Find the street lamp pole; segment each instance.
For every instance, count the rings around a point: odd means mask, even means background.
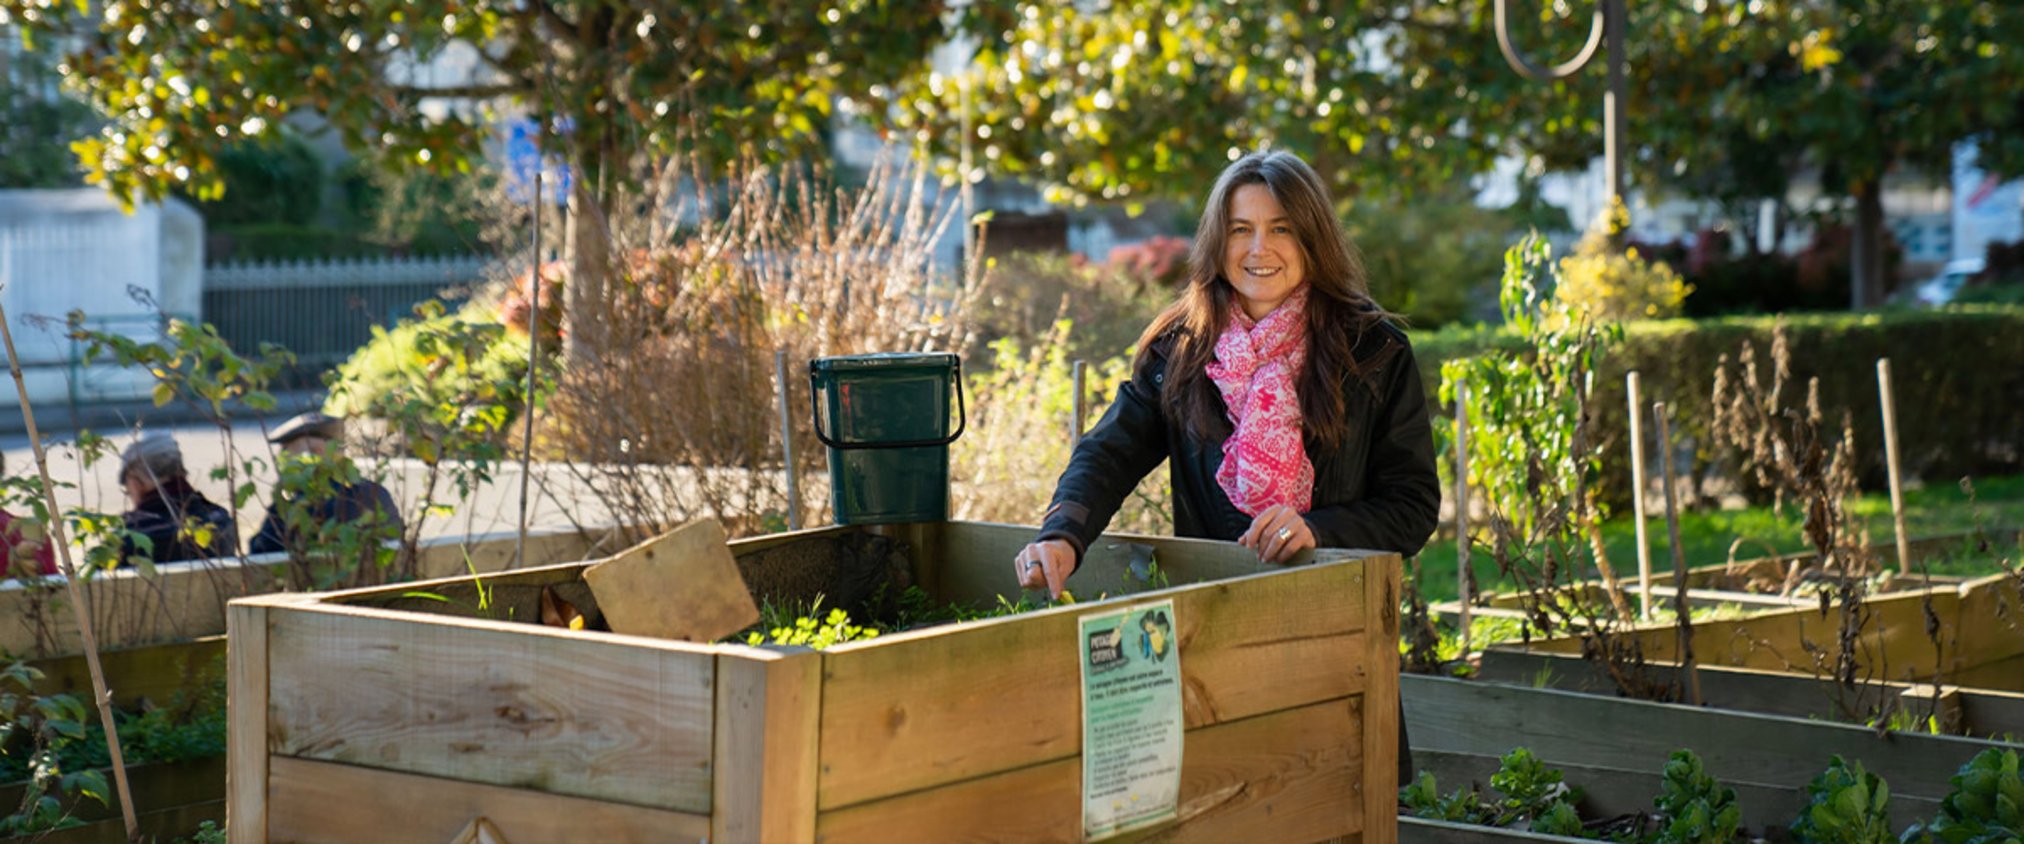
[[[1494,0],[1494,22],[1500,52],[1514,70],[1528,79],[1549,81],[1567,78],[1587,66],[1600,46],[1607,42],[1608,91],[1605,96],[1605,161],[1609,200],[1620,200],[1624,186],[1624,145],[1627,134],[1624,107],[1627,83],[1625,69],[1625,0],[1599,0],[1587,42],[1575,57],[1566,62],[1549,67],[1538,66],[1523,56],[1512,42],[1507,10],[1509,0]]]

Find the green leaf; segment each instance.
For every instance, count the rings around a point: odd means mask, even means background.
[[[164,381],[156,384],[152,390],[152,395],[154,406],[161,407],[172,401],[175,395],[175,388],[171,383]]]

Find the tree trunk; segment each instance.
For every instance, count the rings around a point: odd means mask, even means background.
[[[1857,183],[1852,192],[1856,202],[1856,217],[1851,246],[1851,308],[1859,310],[1881,305],[1884,291],[1884,256],[1883,241],[1885,220],[1881,199],[1880,179]]]
[[[606,346],[604,334],[606,300],[605,291],[610,265],[610,246],[604,210],[597,201],[581,167],[573,182],[569,198],[569,221],[565,239],[565,249],[569,272],[565,293],[563,365],[565,369],[593,362]]]

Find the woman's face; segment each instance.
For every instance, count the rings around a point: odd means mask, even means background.
[[[1256,182],[1237,188],[1229,202],[1222,269],[1223,275],[1232,285],[1246,314],[1254,320],[1262,319],[1305,283],[1304,251],[1285,211],[1267,186]]]

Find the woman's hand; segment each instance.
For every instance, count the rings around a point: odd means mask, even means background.
[[[1284,564],[1302,551],[1316,548],[1317,541],[1311,528],[1299,512],[1283,505],[1274,505],[1259,513],[1245,533],[1238,540],[1239,544],[1256,551],[1261,561]]]
[[[1024,547],[1015,557],[1015,576],[1023,587],[1029,589],[1047,589],[1052,599],[1058,600],[1065,587],[1065,581],[1075,567],[1075,551],[1066,540],[1054,539],[1032,543]]]

